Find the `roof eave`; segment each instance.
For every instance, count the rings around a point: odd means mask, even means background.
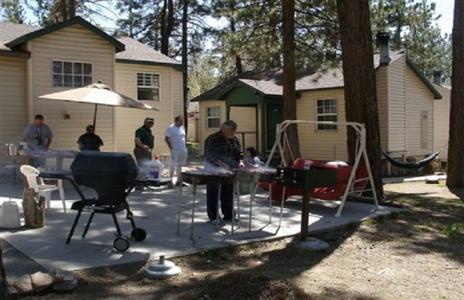
[[[406,56],[406,63],[421,80],[427,87],[432,93],[434,95],[434,99],[438,100],[443,98],[441,94],[425,76],[413,62]]]
[[[344,87],[344,85],[342,85],[340,86],[327,87],[313,88],[301,89],[297,89],[296,92],[304,92],[315,91],[322,90],[339,89],[343,89]]]
[[[23,58],[27,59],[31,56],[30,52],[26,51],[16,51],[6,50],[0,49],[0,56],[3,57],[8,57]]]
[[[66,21],[54,24],[50,26],[28,33],[17,38],[5,44],[8,47],[13,49],[31,40],[52,32],[59,30],[66,27],[78,24],[93,32],[98,35],[102,38],[106,40],[114,46],[117,52],[125,51],[125,45],[99,28],[80,17],[76,17]]]
[[[171,67],[181,72],[183,72],[183,68],[181,64],[177,63],[173,63],[159,62],[151,61],[139,60],[125,59],[117,58],[116,61],[117,63],[136,64],[143,65],[162,66]]]

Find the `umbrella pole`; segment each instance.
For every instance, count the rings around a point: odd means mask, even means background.
[[[94,129],[96,128],[96,124],[97,112],[98,106],[96,103],[94,112],[93,125]]]

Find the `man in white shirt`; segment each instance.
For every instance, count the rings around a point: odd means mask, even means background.
[[[186,135],[185,130],[183,124],[183,117],[179,115],[175,118],[175,122],[168,127],[165,132],[165,141],[168,146],[170,150],[171,163],[170,164],[170,176],[172,179],[175,171],[177,178],[177,184],[181,184],[181,167],[185,165],[187,160]]]

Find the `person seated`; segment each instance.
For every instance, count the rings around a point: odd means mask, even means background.
[[[245,156],[244,160],[245,166],[251,166],[256,167],[261,165],[262,163],[262,162],[258,156],[258,154],[257,150],[253,147],[249,147],[245,149]]]
[[[77,142],[81,151],[100,151],[100,147],[103,146],[103,142],[101,138],[96,134],[95,133],[95,129],[93,125],[88,125],[86,128],[86,133],[80,136]]]

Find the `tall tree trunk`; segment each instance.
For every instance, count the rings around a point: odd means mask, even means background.
[[[451,104],[449,134],[448,161],[447,181],[446,183],[448,187],[453,188],[464,187],[464,137],[463,133],[464,123],[464,1],[455,0],[454,19],[452,35],[452,53],[453,57],[452,64],[452,72],[451,81],[452,85],[451,96]]]
[[[184,122],[184,126],[187,133],[188,130],[188,105],[189,101],[188,96],[188,26],[187,28],[188,22],[188,14],[189,0],[183,0],[182,26],[182,56],[183,78],[183,100]]]
[[[174,26],[174,5],[173,0],[163,0],[163,7],[161,17],[161,53],[166,54],[164,55],[169,55],[169,42]]]
[[[76,0],[69,0],[68,5],[68,18],[70,19],[75,17],[76,15]]]
[[[167,33],[167,9],[168,5],[167,4],[167,0],[163,0],[163,7],[161,13],[160,28],[161,26],[160,32],[161,30],[161,53],[168,55],[169,49],[169,41]]]
[[[379,123],[376,94],[376,85],[375,72],[373,62],[373,50],[370,19],[369,0],[337,0],[338,17],[341,37],[344,83],[345,96],[346,120],[349,122],[357,122],[365,124],[367,132],[367,151],[369,158],[378,196],[383,199],[383,192],[381,168],[380,138]],[[348,130],[348,151],[350,163],[353,163],[356,149],[356,136],[352,130]]]
[[[236,2],[235,0],[231,0],[230,2],[229,0],[229,14],[230,30],[233,35],[237,34],[236,33],[236,24],[235,17],[236,7]],[[243,72],[242,60],[237,45],[234,45],[234,50],[233,48],[234,54],[235,63],[236,75],[240,76]]]
[[[283,21],[283,115],[285,120],[294,120],[297,118],[296,113],[296,90],[295,83],[296,79],[295,64],[295,37],[294,22],[295,4],[293,0],[283,0],[282,23]],[[296,157],[300,157],[299,148],[299,144],[297,126],[293,125],[288,127],[287,131],[287,135],[289,143],[292,147],[293,152]],[[287,155],[286,159],[289,160],[291,156]]]

